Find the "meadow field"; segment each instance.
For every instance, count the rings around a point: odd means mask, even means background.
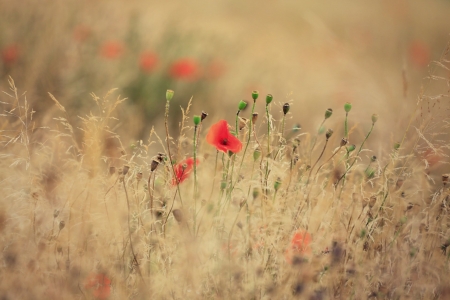
[[[122,0],[0,1],[0,299],[450,299],[450,18],[450,1],[285,1],[167,1]]]

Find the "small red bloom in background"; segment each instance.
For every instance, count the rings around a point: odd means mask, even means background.
[[[417,40],[412,42],[409,46],[409,58],[412,63],[415,67],[422,68],[427,66],[430,60],[430,50],[428,46],[423,42]]]
[[[110,293],[111,285],[111,281],[105,274],[97,273],[93,273],[88,276],[84,285],[86,289],[91,290],[93,296],[97,299],[106,299],[109,297]]]
[[[101,47],[100,52],[101,56],[102,56],[108,59],[115,59],[119,57],[123,54],[124,50],[124,49],[123,45],[119,42],[115,41],[106,41]]]
[[[207,142],[212,145],[216,147],[217,150],[227,153],[229,151],[234,153],[238,153],[242,148],[242,144],[239,139],[230,133],[228,128],[228,124],[226,120],[222,120],[211,126],[211,127],[206,137]]]
[[[74,29],[73,34],[73,36],[74,40],[80,43],[82,43],[91,35],[92,31],[90,28],[84,25],[79,25]]]
[[[157,64],[158,60],[158,58],[156,54],[152,52],[146,51],[148,52],[143,52],[140,56],[139,65],[142,71],[148,73],[152,72],[155,68]]]
[[[309,245],[311,242],[311,237],[310,235],[307,231],[299,230],[294,233],[294,234],[291,241],[289,246],[285,253],[285,258],[288,263],[291,263],[293,257],[298,256],[307,255],[311,253],[311,249]]]
[[[178,184],[182,183],[189,175],[192,171],[194,164],[194,159],[192,158],[188,158],[175,165],[174,168],[176,178],[173,179],[172,183],[173,185],[177,185],[178,180]],[[199,160],[197,160],[197,165],[199,164]]]
[[[177,61],[173,63],[170,69],[170,76],[176,79],[193,80],[197,79],[199,75],[199,67],[196,61],[192,59],[188,58],[184,58]]]
[[[16,62],[18,62],[17,61],[19,57],[19,48],[16,44],[12,44],[3,48],[1,52],[1,58],[4,64],[8,66],[10,66]]]

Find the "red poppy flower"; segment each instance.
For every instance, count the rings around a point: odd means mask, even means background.
[[[424,43],[420,41],[415,41],[410,44],[409,49],[409,57],[413,65],[419,68],[422,68],[427,66],[430,60],[430,51],[427,45]]]
[[[311,249],[309,245],[311,241],[311,237],[309,233],[305,231],[300,230],[296,231],[293,236],[290,244],[288,248],[285,253],[285,257],[287,262],[291,263],[294,256],[298,256],[310,254],[311,253]]]
[[[230,151],[234,153],[238,153],[242,148],[242,144],[239,139],[230,133],[228,128],[228,124],[225,120],[221,120],[215,124],[211,126],[206,138],[208,143],[216,147],[217,150],[222,151],[226,153]]]
[[[16,45],[14,44],[4,47],[1,52],[1,56],[2,60],[5,65],[11,65],[15,63],[18,60],[19,56],[19,47]]]
[[[158,58],[156,54],[152,52],[143,52],[140,57],[139,65],[140,65],[141,70],[147,73],[149,73],[154,70],[157,64]]]
[[[91,290],[94,297],[94,298],[99,299],[106,299],[109,297],[110,293],[111,285],[111,281],[105,274],[97,273],[91,273],[87,278],[85,284],[85,288]]]
[[[119,57],[123,54],[124,50],[124,49],[123,45],[119,42],[115,41],[108,41],[103,44],[100,50],[100,54],[104,57],[108,59],[115,59]]]
[[[189,175],[192,171],[194,165],[194,161],[193,158],[188,158],[175,165],[174,168],[176,178],[173,179],[172,184],[175,185],[182,183]],[[197,165],[199,164],[199,160],[197,158]]]
[[[199,69],[198,65],[195,60],[187,58],[183,59],[181,59],[173,63],[170,69],[170,74],[172,78],[179,79],[194,80],[198,77],[199,73]]]

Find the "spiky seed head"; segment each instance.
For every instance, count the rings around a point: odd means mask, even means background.
[[[201,116],[201,121],[203,121],[208,115],[206,112],[202,111]]]
[[[166,100],[168,101],[172,100],[172,99],[174,95],[174,91],[172,90],[167,90],[166,93]]]
[[[254,114],[253,112],[252,119],[252,123],[255,124],[258,118],[258,114],[256,111]]]
[[[266,97],[266,105],[268,105],[272,102],[273,98],[274,97],[270,94],[269,93]]]
[[[257,90],[253,90],[255,91],[252,91],[252,98],[255,102],[256,101],[259,95],[259,92]]]
[[[332,136],[333,132],[333,130],[332,129],[328,129],[326,133],[326,138],[327,140]]]
[[[333,112],[334,111],[330,108],[328,108],[325,113],[325,119],[326,119],[330,118]]]
[[[372,123],[375,124],[377,122],[378,118],[378,114],[373,114],[372,117]]]
[[[344,105],[344,109],[347,114],[352,108],[352,104],[348,102],[347,101]]]
[[[243,100],[241,100],[238,105],[238,110],[240,111],[245,109],[247,105],[247,102]]]
[[[201,117],[197,115],[194,115],[193,118],[194,125],[197,126],[199,125],[201,121]]]
[[[285,116],[289,111],[290,109],[290,105],[289,103],[285,103],[283,106],[283,112]]]
[[[342,138],[340,144],[341,147],[345,146],[348,142],[349,141],[345,138]]]

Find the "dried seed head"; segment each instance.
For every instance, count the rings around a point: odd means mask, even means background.
[[[369,207],[372,208],[375,204],[377,199],[376,196],[371,196],[369,202]]]
[[[59,224],[59,230],[62,230],[65,226],[65,221],[63,220],[61,220]]]
[[[285,103],[283,106],[283,112],[285,116],[289,111],[290,109],[290,105],[289,103]]]
[[[122,174],[125,175],[127,174],[130,168],[130,166],[126,165],[123,166]]]
[[[330,108],[328,108],[325,113],[325,119],[326,119],[330,118],[333,112],[334,111]]]
[[[55,209],[53,215],[54,218],[57,218],[59,214],[60,211],[57,209]]]
[[[326,138],[327,140],[332,136],[333,132],[333,130],[332,129],[328,129],[326,133]]]
[[[374,154],[371,158],[371,162],[374,162],[378,159],[377,158]]]
[[[151,163],[151,172],[155,171],[159,164],[158,160],[153,159]]]
[[[201,121],[203,121],[208,115],[206,112],[202,111],[201,116]]]
[[[159,152],[156,158],[159,163],[162,163],[164,161],[165,157],[166,157],[164,153]]]
[[[449,179],[450,175],[448,174],[443,174],[442,176],[442,180],[444,187],[449,181]]]
[[[239,130],[243,130],[241,129],[245,128],[247,120],[246,118],[239,118]]]
[[[253,112],[252,119],[252,123],[255,124],[258,118],[258,114],[256,111],[254,114]]]
[[[252,98],[255,102],[256,101],[259,95],[259,92],[257,90],[253,90],[255,91],[252,91]]]
[[[183,214],[181,210],[179,209],[174,209],[172,212],[175,219],[178,223],[184,222],[183,221]]]
[[[182,166],[183,171],[187,169],[188,166],[185,162]]]
[[[342,138],[340,144],[341,147],[345,146],[348,142],[349,141],[345,138]]]
[[[110,166],[109,170],[109,174],[112,175],[115,173],[116,169],[114,166]]]
[[[293,159],[293,165],[296,165],[299,159],[299,155],[295,155]]]
[[[266,105],[270,104],[272,102],[273,98],[274,97],[270,94],[269,93],[266,97]]]

